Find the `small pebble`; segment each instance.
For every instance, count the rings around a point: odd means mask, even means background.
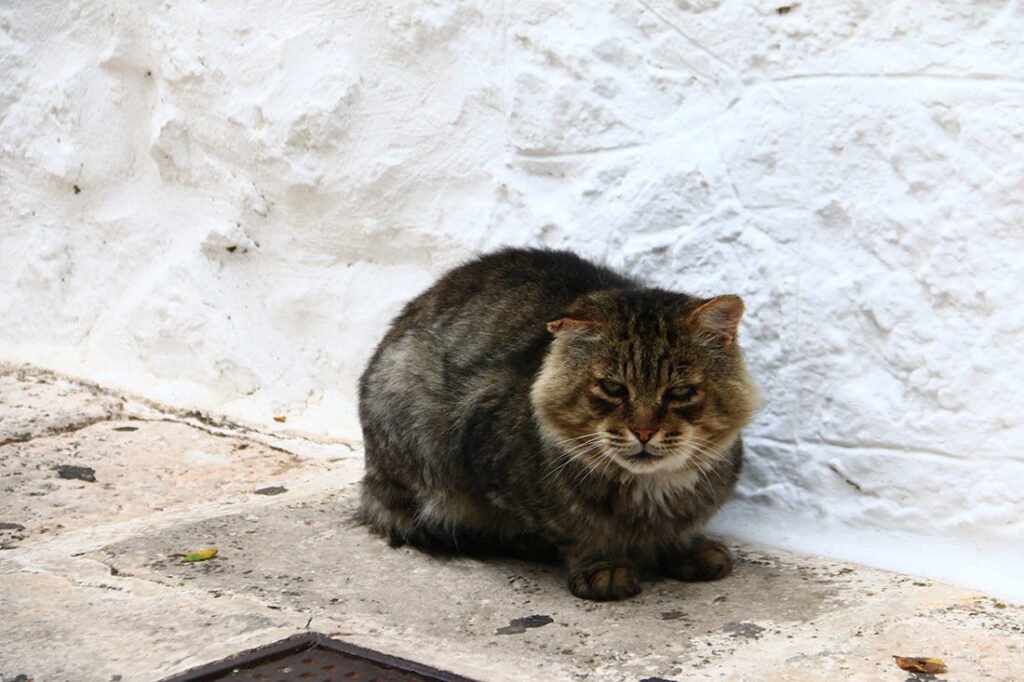
[[[55,468],[60,478],[66,479],[87,481],[88,482],[96,482],[95,470],[89,467],[70,465],[59,465]]]

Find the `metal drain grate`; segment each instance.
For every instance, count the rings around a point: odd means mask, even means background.
[[[224,660],[199,667],[166,679],[161,682],[211,682],[219,680],[238,682],[399,682],[415,681],[474,682],[467,678],[329,638],[323,634],[311,633],[289,638],[276,643],[250,650]]]

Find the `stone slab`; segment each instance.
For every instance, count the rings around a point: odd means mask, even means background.
[[[946,659],[957,673],[952,679],[1012,679],[1024,664],[1024,609],[932,581],[749,545],[733,545],[739,559],[733,576],[717,583],[685,584],[669,580],[647,581],[640,597],[614,604],[579,601],[567,592],[562,567],[505,560],[433,557],[409,548],[394,550],[352,522],[358,490],[353,486],[336,494],[268,508],[258,513],[224,515],[111,545],[89,556],[120,572],[174,588],[245,597],[279,610],[307,613],[318,623],[391,641],[389,652],[454,669],[457,659],[450,652],[482,652],[491,663],[487,679],[525,679],[550,674],[552,679],[639,680],[755,679],[768,666],[776,679],[821,679],[821,675],[855,679],[902,679],[891,655],[927,655]],[[216,561],[187,565],[166,557],[168,549],[189,544],[196,537],[223,548]]]
[[[102,525],[224,500],[279,485],[298,469],[322,469],[325,465],[239,438],[217,437],[185,424],[156,421],[101,421],[73,431],[0,446],[0,522],[23,527],[0,529],[0,543],[9,546],[33,536],[93,525]]]
[[[29,440],[37,436],[70,432],[97,422],[113,418],[121,414],[123,401],[84,385],[59,378],[38,376],[34,373],[0,362],[0,445]]]
[[[587,603],[569,595],[561,567],[508,560],[433,557],[408,548],[392,549],[353,521],[361,472],[358,459],[323,444],[284,441],[219,422],[215,426],[151,406],[138,410],[129,399],[71,382],[0,371],[5,390],[0,405],[0,424],[25,423],[0,448],[0,523],[7,538],[0,550],[0,682],[22,679],[85,682],[147,682],[309,629],[482,680],[893,680],[922,679],[896,669],[892,655],[933,656],[948,661],[947,680],[1018,680],[1024,670],[1024,607],[951,585],[746,543],[731,543],[738,558],[733,576],[707,585],[648,579],[640,596],[621,603]],[[219,555],[209,562],[186,564],[173,554],[216,545]],[[96,481],[59,477],[59,465],[89,467]]]

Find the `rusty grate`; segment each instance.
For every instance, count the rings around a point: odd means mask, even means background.
[[[193,669],[166,679],[161,682],[211,682],[221,680],[236,682],[402,682],[415,681],[474,682],[467,678],[417,663],[360,647],[316,633],[310,633],[292,637],[269,645],[246,651],[232,657]]]

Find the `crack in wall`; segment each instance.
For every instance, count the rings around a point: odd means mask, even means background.
[[[734,78],[738,76],[738,71],[733,65],[713,52],[708,48],[688,34],[677,25],[651,6],[651,4],[644,0],[635,0],[655,17],[664,25],[681,37],[694,47],[709,57],[715,62],[726,67]],[[721,80],[715,75],[704,72],[691,64],[689,65],[694,71],[705,77],[717,83]]]
[[[860,80],[883,81],[890,81],[896,84],[902,84],[908,81],[930,81],[951,82],[963,84],[994,84],[1001,85],[1012,84],[1024,86],[1024,79],[984,73],[964,75],[917,73],[913,72],[897,73],[837,73],[823,72],[821,73],[791,74],[749,83],[748,86],[770,83],[782,83],[796,81]]]

